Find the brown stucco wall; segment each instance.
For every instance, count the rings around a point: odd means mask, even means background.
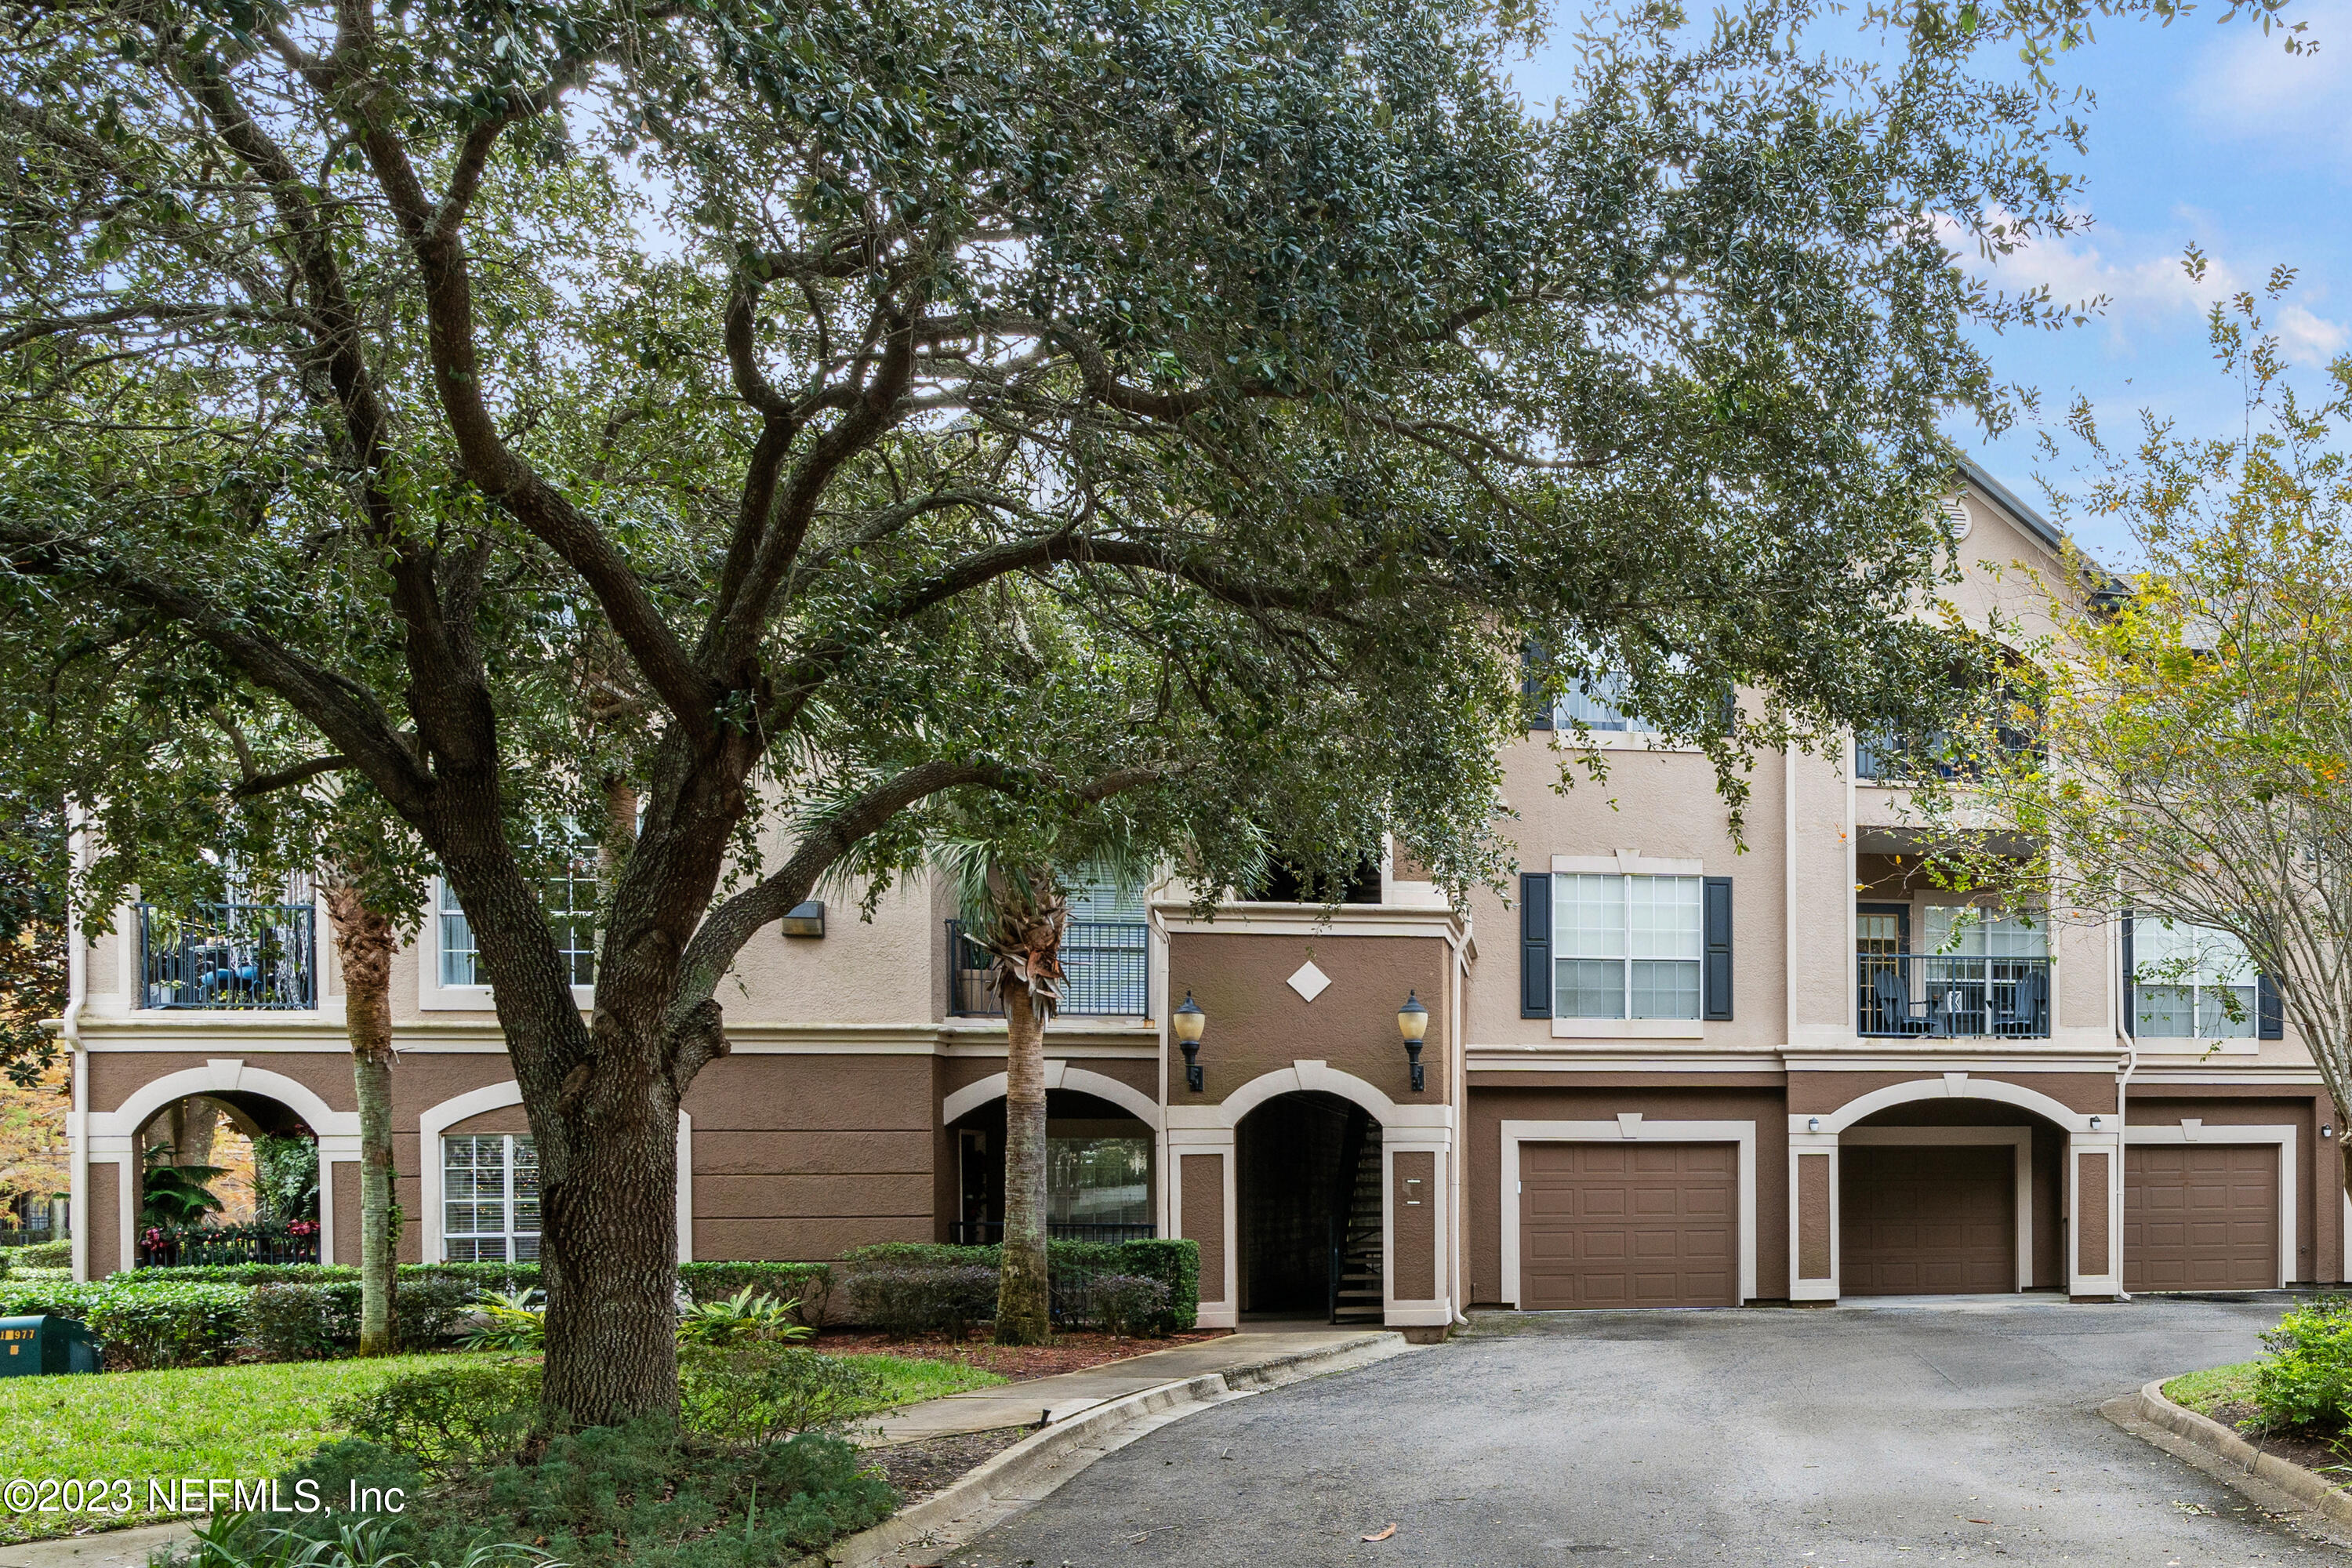
[[[1444,981],[1450,952],[1441,938],[1353,936],[1337,929],[1314,936],[1180,932],[1171,936],[1170,994],[1181,999],[1189,990],[1210,1018],[1200,1055],[1205,1076],[1204,1094],[1195,1098],[1183,1089],[1181,1058],[1171,1058],[1172,1094],[1181,1102],[1216,1103],[1259,1076],[1305,1059],[1318,1059],[1366,1080],[1401,1103],[1438,1103],[1444,1099],[1452,1045],[1445,1033]],[[1415,1096],[1394,1016],[1411,992],[1417,992],[1432,1014],[1423,1058],[1429,1088]],[[1286,984],[1287,977],[1311,959],[1333,982],[1310,1005]]]
[[[1824,1154],[1801,1154],[1797,1157],[1798,1179],[1799,1277],[1811,1281],[1829,1279],[1832,1261],[1830,1157]]]
[[[1654,1121],[1752,1121],[1757,1123],[1758,1291],[1762,1300],[1785,1300],[1789,1293],[1789,1210],[1786,1103],[1777,1090],[1699,1087],[1685,1089],[1488,1089],[1473,1084],[1466,1120],[1467,1185],[1460,1207],[1465,1229],[1466,1279],[1463,1297],[1473,1306],[1497,1302],[1501,1285],[1501,1226],[1517,1222],[1517,1198],[1501,1194],[1501,1122],[1506,1120],[1605,1121],[1633,1111]]]
[[[89,1194],[87,1207],[87,1260],[89,1276],[92,1280],[119,1270],[121,1241],[120,1216],[121,1164],[110,1161],[89,1166]]]
[[[714,1063],[698,1077],[685,1101],[693,1122],[695,1221],[693,1253],[697,1258],[829,1259],[854,1247],[886,1240],[928,1240],[933,1237],[932,1131],[936,1120],[931,1058],[915,1055],[845,1056],[738,1054]]]
[[[1788,1109],[1791,1114],[1830,1114],[1860,1097],[1883,1088],[1940,1077],[1937,1070],[1916,1069],[1891,1072],[1794,1070],[1788,1075]],[[2111,1073],[1979,1073],[1970,1076],[1979,1081],[2006,1081],[2035,1090],[2079,1112],[2113,1113],[2116,1106],[2116,1080]],[[1992,1124],[1991,1112],[2000,1102],[1984,1101],[1984,1118],[1972,1111],[1959,1121],[1984,1120]],[[1934,1100],[1908,1102],[1906,1110]],[[1965,1092],[1953,1103],[1968,1103]],[[1919,1117],[1906,1118],[1916,1125]]]
[[[2109,1154],[2104,1150],[2084,1152],[2080,1158],[2077,1183],[2077,1270],[2084,1275],[2105,1276],[2109,1270]]]
[[[92,1051],[89,1054],[89,1109],[94,1111],[116,1111],[140,1087],[169,1074],[205,1068],[210,1060],[236,1058],[296,1080],[320,1096],[333,1110],[357,1110],[350,1057],[338,1052],[244,1052],[229,1047],[193,1051]]]
[[[356,1266],[361,1262],[362,1224],[361,1166],[358,1161],[334,1162],[331,1167],[336,1224],[332,1263]]]
[[[1436,1238],[1435,1154],[1425,1151],[1400,1151],[1391,1156],[1392,1189],[1390,1201],[1393,1219],[1391,1241],[1394,1273],[1390,1294],[1398,1300],[1428,1300],[1436,1296]]]
[[[1213,1153],[1180,1155],[1183,1236],[1199,1243],[1200,1258],[1200,1301],[1223,1306],[1226,1300],[1225,1234],[1223,1155]]]

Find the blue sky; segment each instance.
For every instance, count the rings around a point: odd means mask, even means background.
[[[2242,428],[2242,404],[2210,359],[2203,312],[2219,295],[2261,285],[2275,264],[2298,268],[2297,286],[2267,311],[2299,381],[2312,381],[2352,340],[2352,0],[2296,0],[2286,11],[2322,43],[2317,52],[2292,57],[2253,25],[2216,23],[2221,8],[2208,3],[2167,28],[2149,21],[2103,22],[2094,44],[2060,58],[2059,73],[2095,92],[2086,157],[2063,156],[2086,183],[2081,204],[2095,220],[2085,231],[2007,258],[1992,275],[2013,288],[2048,283],[2061,300],[2109,295],[2105,311],[2082,329],[1985,336],[1985,345],[2001,379],[2039,388],[2043,419],[2063,437],[2063,416],[2078,393],[2089,398],[2104,435],[2129,440],[2141,407],[2176,420],[2182,433],[2228,435]],[[2050,462],[2022,423],[1997,440],[1957,423],[1949,433],[2022,498],[2040,503],[2039,476],[2066,484],[2073,458]],[[1516,78],[1531,100],[1545,102],[1565,86],[1570,62],[1560,50],[1522,65]],[[2124,553],[2123,542],[2075,519],[2081,542],[2112,560]],[[2204,284],[2192,286],[2179,265],[2185,246],[2194,241],[2211,260]]]

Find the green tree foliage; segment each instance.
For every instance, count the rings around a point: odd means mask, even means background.
[[[1546,646],[1555,686],[1604,666],[1629,672],[1645,715],[1710,747],[1736,799],[1742,749],[1919,704],[1922,632],[1903,611],[1937,569],[1945,415],[2005,416],[1969,328],[2054,320],[2063,306],[1989,293],[1947,246],[1997,251],[2080,221],[2050,154],[2080,132],[2043,71],[2082,10],[1900,7],[1846,59],[1803,45],[1832,13],[1808,0],[1753,0],[1699,30],[1663,5],[1594,18],[1567,100],[1536,115],[1503,89],[1503,62],[1538,26],[1517,5],[1023,0],[773,7],[759,0],[86,3],[15,10],[0,102],[8,248],[0,302],[0,753],[26,799],[73,801],[92,823],[81,895],[98,921],[122,888],[189,898],[285,850],[375,868],[394,902],[426,866],[446,873],[474,930],[543,1163],[551,1405],[590,1423],[673,1407],[674,1112],[694,1074],[724,1048],[718,985],[740,945],[873,835],[905,851],[922,802],[992,794],[1055,821],[1111,810],[1211,889],[1242,880],[1276,842],[1308,873],[1342,874],[1398,826],[1453,887],[1496,875],[1494,746],[1517,731],[1522,648]],[[593,1016],[583,1018],[537,890],[590,824],[607,846]],[[1006,595],[1048,596],[1084,636],[1033,646],[997,610]],[[1715,723],[1730,680],[1765,694],[1738,737]],[[2014,42],[2033,68],[2013,83],[1978,71]],[[758,862],[761,828],[783,828],[792,852]]]

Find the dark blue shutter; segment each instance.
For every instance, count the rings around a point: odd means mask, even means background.
[[[1732,879],[1726,877],[1708,877],[1704,881],[1704,920],[1703,1017],[1713,1022],[1733,1018],[1732,900]]]
[[[1520,879],[1522,978],[1522,1017],[1549,1017],[1552,1014],[1553,985],[1550,950],[1552,896],[1551,877],[1547,874],[1523,874]]]
[[[2127,1036],[2136,1036],[2137,999],[2134,949],[2134,925],[2132,912],[2127,909],[2123,911],[2121,921],[2121,938],[2123,1003],[2123,1028]]]
[[[1552,700],[1547,685],[1545,668],[1547,662],[1543,647],[1531,640],[1523,649],[1523,701],[1527,729],[1549,731],[1554,728]],[[1548,1006],[1543,1014],[1527,1016],[1549,1016]]]
[[[2283,1039],[2283,1008],[2279,991],[2273,978],[2264,973],[2257,975],[2257,1005],[2258,1037],[2266,1040]]]

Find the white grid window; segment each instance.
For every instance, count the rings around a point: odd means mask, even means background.
[[[1615,1019],[1697,1019],[1701,1015],[1701,987],[1703,878],[1564,874],[1554,876],[1555,1017]]]
[[[2224,931],[2145,915],[2133,922],[2135,1027],[2140,1037],[2210,1039],[2254,1037],[2258,1029],[2256,970],[2241,942]]]
[[[598,889],[598,855],[593,843],[572,845],[566,860],[541,883],[543,908],[559,958],[566,970],[569,984],[584,988],[593,984],[595,960],[595,921]],[[486,987],[490,982],[480,963],[478,944],[457,896],[446,879],[436,879],[440,984],[445,987]]]
[[[1601,671],[1585,681],[1572,684],[1560,699],[1555,711],[1555,728],[1571,731],[1579,727],[1593,732],[1639,732],[1648,731],[1649,725],[1627,711],[1631,682],[1621,672]]]
[[[537,1260],[540,1245],[539,1173],[533,1140],[526,1135],[471,1135],[443,1138],[443,1233],[445,1262]]]

